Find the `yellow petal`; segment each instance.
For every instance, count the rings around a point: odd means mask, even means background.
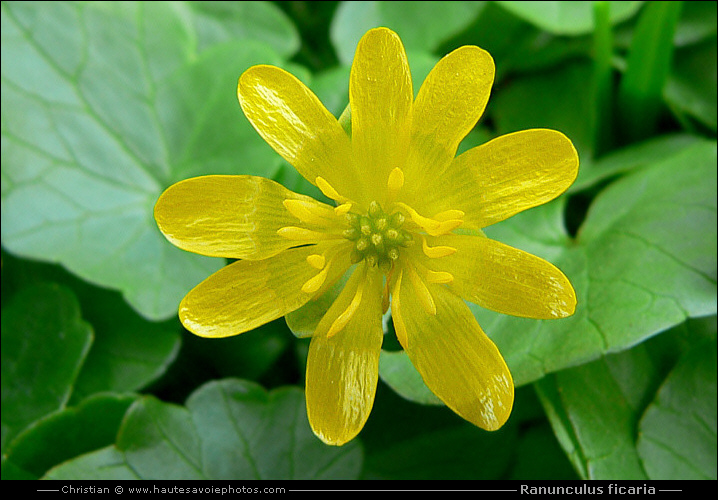
[[[351,158],[351,141],[336,119],[307,87],[291,74],[277,67],[261,65],[249,68],[240,78],[237,91],[240,104],[248,120],[265,140],[303,176],[313,184],[317,177],[323,177],[342,194],[351,193],[358,187]]]
[[[577,176],[579,161],[577,153],[571,141],[562,133],[547,129],[532,129],[505,135],[470,150],[459,156],[442,175],[442,182],[437,184],[437,188],[426,192],[424,199],[428,211],[448,208],[459,209],[465,212],[464,227],[481,228],[505,219],[524,210],[546,203],[564,192],[573,182]]]
[[[454,157],[459,143],[476,124],[483,112],[488,101],[494,77],[494,61],[487,52],[475,46],[463,46],[442,58],[432,70],[420,88],[414,106],[409,157],[405,172],[407,184],[418,190],[411,194],[418,198],[407,198],[408,202],[418,209],[421,205],[417,203],[425,191],[433,188],[437,182],[437,174],[441,173]]]
[[[320,204],[307,197],[292,192],[275,182],[262,177],[217,175],[192,178],[173,184],[161,195],[155,206],[154,215],[160,229],[168,240],[181,249],[209,256],[257,260],[272,256],[296,244],[276,233],[280,228],[297,224],[298,220],[287,211],[283,204],[286,199],[306,201],[316,205]]]
[[[404,280],[397,291],[401,308],[400,318],[393,316],[397,331],[404,331],[408,338],[405,350],[429,389],[461,417],[486,430],[495,430],[501,427],[509,417],[513,403],[513,381],[507,366],[497,348],[481,329],[463,300],[449,291],[445,286],[429,284],[429,288],[436,304],[436,316],[426,313],[419,297],[410,280]]]
[[[410,72],[404,48],[398,36],[387,28],[377,28],[366,33],[358,44],[351,70],[350,83],[350,97],[352,124],[352,143],[357,167],[369,184],[371,199],[364,199],[360,202],[366,203],[375,200],[385,202],[380,194],[386,193],[390,171],[404,164],[408,143],[413,95]]]
[[[306,392],[307,411],[310,424],[315,434],[327,444],[342,445],[355,437],[364,425],[372,408],[378,379],[378,363],[383,338],[381,302],[382,279],[381,274],[360,264],[349,279],[345,287],[319,324],[311,342],[307,361]],[[330,329],[349,309],[356,307],[344,327],[329,337]],[[363,288],[358,305],[353,306],[359,288]]]
[[[473,302],[481,306],[504,314],[541,319],[551,319],[569,316],[574,313],[576,302],[575,292],[567,277],[554,265],[536,256],[488,238],[479,236],[445,235],[438,240],[457,249],[455,254],[432,261],[426,260],[427,267],[449,272],[455,277],[449,287],[466,300]]]
[[[190,291],[180,304],[179,313],[181,321],[187,329],[200,336],[207,337],[225,337],[240,334],[283,316],[305,304],[312,296],[301,291],[303,284],[317,274],[317,270],[306,262],[308,256],[321,252],[319,244],[287,250],[274,257],[257,261],[242,260],[234,262],[209,277]],[[328,280],[336,280],[344,270],[336,266]]]

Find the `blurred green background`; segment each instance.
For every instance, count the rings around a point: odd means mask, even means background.
[[[303,479],[716,479],[716,2],[397,2],[2,2],[2,478]],[[297,192],[319,194],[266,145],[246,121],[236,100],[236,79],[251,64],[273,64],[287,69],[308,84],[337,117],[347,104],[349,69],[358,38],[377,25],[395,29],[406,46],[416,90],[437,59],[460,45],[473,44],[490,51],[497,65],[497,77],[485,115],[461,145],[461,151],[511,131],[544,127],[562,130],[577,146],[582,164],[577,182],[561,198],[486,229],[487,235],[552,261],[570,277],[579,298],[575,316],[560,321],[539,321],[508,317],[473,308],[480,324],[502,350],[517,384],[515,411],[504,428],[492,434],[471,426],[432,398],[388,332],[375,407],[360,437],[340,449],[323,445],[309,430],[303,402],[303,376],[308,340],[295,337],[282,319],[232,339],[197,339],[182,328],[175,314],[183,294],[226,262],[185,253],[169,244],[157,230],[151,211],[159,193],[176,181],[203,174],[252,174],[274,178]]]

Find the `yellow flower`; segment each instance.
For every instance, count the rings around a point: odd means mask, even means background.
[[[185,180],[170,187],[157,202],[154,215],[163,234],[179,248],[205,255],[240,259],[214,274],[189,292],[180,305],[179,316],[187,329],[203,337],[223,337],[239,334],[285,315],[322,296],[345,273],[351,273],[345,286],[319,323],[311,341],[307,363],[306,394],[308,417],[315,434],[327,444],[345,444],[360,432],[373,406],[383,334],[382,316],[389,306],[398,339],[427,386],[453,411],[482,429],[495,430],[502,426],[512,410],[514,389],[511,375],[497,348],[481,329],[464,300],[505,314],[544,319],[573,315],[576,299],[572,286],[562,272],[544,260],[485,237],[480,229],[557,197],[575,180],[579,161],[572,143],[559,131],[536,129],[505,135],[455,157],[458,144],[475,125],[486,106],[494,76],[494,64],[490,54],[475,46],[462,46],[439,61],[414,97],[408,63],[402,43],[394,32],[381,27],[367,32],[358,45],[350,76],[351,135],[304,84],[280,68],[260,65],[249,68],[239,79],[238,96],[243,112],[262,137],[306,178],[336,203],[332,206],[290,191],[272,180],[250,176],[207,176]]]

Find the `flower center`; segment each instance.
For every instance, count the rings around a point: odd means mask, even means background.
[[[372,201],[366,215],[361,215],[354,213],[347,213],[345,216],[350,228],[343,231],[342,236],[354,243],[351,255],[351,263],[357,263],[364,259],[370,267],[377,266],[383,271],[388,272],[394,263],[399,257],[399,248],[409,246],[415,242],[411,233],[401,228],[405,221],[405,216],[399,212],[387,214],[378,202]]]
[[[307,256],[307,264],[319,271],[302,285],[302,292],[318,296],[325,290],[330,270],[337,271],[346,270],[349,264],[365,263],[364,272],[374,266],[387,275],[383,299],[384,310],[388,307],[390,287],[393,282],[397,288],[404,274],[411,281],[426,311],[433,315],[436,311],[432,296],[426,284],[444,284],[452,282],[454,278],[449,272],[431,270],[418,259],[402,259],[401,264],[397,263],[401,256],[400,249],[420,242],[423,254],[430,259],[438,259],[455,253],[458,249],[438,244],[436,238],[449,233],[463,224],[464,211],[452,209],[437,213],[430,217],[421,214],[405,203],[397,200],[404,183],[404,173],[397,166],[388,176],[385,203],[391,208],[387,214],[378,201],[371,202],[365,214],[354,212],[359,206],[350,199],[339,193],[323,177],[317,177],[314,182],[323,194],[337,202],[337,206],[332,208],[309,199],[290,198],[283,201],[284,208],[301,222],[302,226],[289,226],[278,228],[277,234],[298,244],[315,244],[317,252]],[[330,331],[332,335],[343,328],[340,321]],[[398,275],[392,276],[398,265]]]

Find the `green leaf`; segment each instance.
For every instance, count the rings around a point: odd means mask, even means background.
[[[442,43],[468,26],[476,17],[483,7],[484,2],[434,1],[397,2],[381,1],[348,1],[340,3],[330,28],[330,37],[341,63],[348,65],[353,59],[357,43],[367,30],[381,26],[389,28],[397,32],[407,50],[419,50],[432,53]]]
[[[51,414],[36,422],[16,439],[5,453],[3,467],[3,479],[8,479],[5,470],[10,464],[18,470],[23,470],[36,479],[42,476],[52,467],[72,458],[113,444],[125,412],[137,396],[131,395],[101,394],[86,399],[76,407],[67,408]]]
[[[577,150],[582,165],[594,155],[594,143],[592,123],[590,119],[593,113],[594,104],[587,83],[591,81],[593,76],[593,68],[589,63],[577,62],[511,79],[490,101],[488,112],[494,120],[498,135],[534,128],[547,128],[559,130],[570,138]]]
[[[714,339],[697,345],[682,358],[658,392],[655,400],[646,411],[639,425],[638,452],[649,479],[716,479],[717,454],[716,449],[716,399],[718,395],[716,387],[716,344]]]
[[[715,314],[716,307],[716,145],[710,142],[699,142],[675,155],[641,169],[613,183],[597,196],[574,243],[563,229],[561,200],[523,213],[485,230],[488,236],[553,261],[570,279],[576,291],[578,303],[575,315],[565,319],[540,321],[501,315],[475,307],[474,311],[482,327],[494,340],[507,361],[517,386],[532,381],[548,373],[587,362],[607,353],[626,349],[691,317]]]
[[[613,38],[610,17],[611,3],[604,1],[594,3],[593,13],[594,21],[593,46],[593,72],[592,89],[594,105],[593,113],[594,141],[593,149],[599,154],[612,146],[613,142],[613,70],[612,66],[613,50]]]
[[[83,319],[93,326],[94,340],[75,382],[70,403],[78,402],[85,397],[97,392],[131,392],[144,388],[164,374],[179,351],[181,327],[176,319],[160,323],[150,322],[139,316],[123,299],[119,293],[93,286],[77,278],[58,266],[19,259],[3,253],[3,298],[9,298],[15,291],[31,284],[47,282],[56,283],[71,290],[76,296],[81,308]]]
[[[685,148],[689,147],[701,141],[698,136],[681,133],[659,136],[611,152],[594,161],[589,161],[581,164],[577,178],[569,189],[569,193],[574,193],[589,188],[618,175],[626,174],[669,158],[675,155],[682,154]]]
[[[556,433],[577,470],[584,479],[646,479],[635,447],[634,432],[641,409],[636,403],[645,398],[644,394],[655,370],[644,348],[637,348],[629,351],[547,377],[536,384],[538,392],[554,425]]]
[[[9,303],[3,307],[2,315],[2,451],[25,428],[36,420],[65,406],[71,395],[75,381],[92,342],[93,335],[91,327],[81,319],[77,300],[69,290],[52,284],[44,284],[26,288],[14,295]]]
[[[231,379],[207,383],[192,394],[184,407],[161,402],[153,397],[146,397],[136,402],[128,411],[119,433],[115,447],[71,460],[49,472],[47,478],[125,478],[130,470],[141,479],[351,479],[358,477],[363,452],[356,442],[340,448],[327,447],[312,434],[307,419],[304,399],[300,390],[295,388],[277,389],[268,393],[254,383]],[[114,466],[109,475],[104,468],[108,465]]]
[[[285,15],[283,11],[270,2],[259,1],[221,2],[192,1],[188,3],[195,13],[192,18],[197,34],[199,50],[215,44],[233,40],[256,40],[266,43],[279,54],[285,57],[290,57],[296,53],[300,45],[299,34],[289,18]]]
[[[126,480],[143,479],[126,464],[125,455],[114,446],[109,446],[78,457],[50,470],[43,479],[68,480],[88,479],[103,480]]]
[[[562,1],[497,1],[496,3],[508,11],[541,29],[557,35],[567,35],[572,36],[590,33],[594,29],[593,16],[593,1],[568,2]],[[638,1],[628,1],[626,2],[610,2],[610,20],[612,24],[617,24],[630,18],[636,13],[644,2]]]
[[[681,18],[676,28],[674,42],[677,47],[685,47],[694,43],[699,43],[716,36],[717,28],[716,22],[718,7],[716,2],[688,1],[683,3],[683,7],[681,13]]]
[[[558,438],[579,474],[585,479],[669,479],[669,474],[647,474],[646,455],[642,449],[644,439],[640,427],[653,412],[655,394],[663,394],[662,382],[685,350],[693,350],[698,343],[715,361],[715,316],[707,322],[692,320],[637,346],[630,350],[608,356],[588,364],[553,374],[537,382],[535,386]],[[705,426],[701,419],[707,417],[710,423],[710,405],[715,416],[715,376],[710,379],[710,370],[698,377],[705,386],[695,393],[693,386],[673,386],[674,398],[680,390],[684,411],[700,413],[709,410],[698,419],[685,419],[681,424],[683,437],[696,436],[704,437]],[[693,448],[679,460],[705,470],[711,470],[710,444],[702,443]],[[654,439],[670,441],[678,428],[672,424],[652,428]],[[659,464],[664,457],[652,456],[647,459]],[[712,464],[715,465],[715,444],[712,448]],[[669,375],[664,387],[674,378]]]
[[[2,182],[2,242],[9,251],[22,256],[60,263],[77,275],[93,283],[120,290],[133,308],[148,318],[163,319],[175,314],[177,305],[186,291],[224,264],[220,261],[185,253],[166,242],[157,229],[152,216],[154,203],[164,188],[188,176],[215,173],[246,173],[271,176],[279,169],[280,160],[244,119],[235,97],[237,79],[244,69],[255,63],[282,64],[281,58],[267,46],[246,40],[205,50],[197,56],[191,18],[180,4],[159,2],[106,4],[53,2],[48,4],[24,3],[2,4],[2,133],[3,155]]]
[[[718,129],[718,103],[716,96],[718,92],[717,73],[717,57],[716,38],[714,37],[701,44],[677,50],[671,74],[664,89],[664,96],[667,103],[680,120],[690,128],[690,119],[694,119],[709,128],[714,132]]]
[[[127,464],[144,478],[159,479],[205,479],[202,469],[202,447],[198,433],[193,424],[191,413],[184,408],[173,404],[166,404],[151,396],[147,396],[129,408],[118,435],[116,445],[118,449],[124,452]]]
[[[86,396],[99,392],[130,392],[139,390],[144,388],[164,374],[176,357],[181,345],[181,328],[177,320],[159,323],[150,322],[141,317],[123,301],[119,294],[88,286],[74,288],[83,306],[83,315],[93,326],[95,333],[95,339],[76,382],[73,400],[77,401]]]

